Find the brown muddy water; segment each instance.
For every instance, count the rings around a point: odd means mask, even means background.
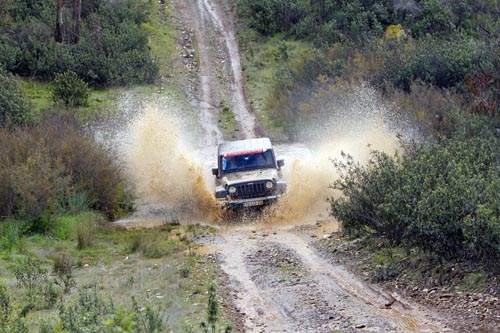
[[[393,123],[387,124],[389,109],[369,92],[361,90],[356,98],[371,98],[370,103],[365,103],[365,110],[354,104],[356,113],[345,110],[339,114],[351,113],[356,119],[331,116],[324,119],[319,127],[317,122],[305,123],[302,130],[304,143],[282,143],[274,145],[277,157],[285,159],[284,176],[288,184],[287,194],[275,205],[268,207],[260,214],[252,214],[236,221],[227,219],[218,211],[213,197],[214,181],[211,171],[216,162],[216,147],[213,143],[205,144],[202,131],[191,133],[191,125],[176,112],[174,105],[145,105],[129,119],[129,123],[120,130],[118,149],[124,169],[137,194],[137,212],[123,222],[130,223],[135,221],[140,224],[162,223],[172,219],[185,223],[200,222],[218,224],[241,222],[255,224],[268,224],[291,225],[313,223],[319,220],[329,219],[328,198],[336,196],[331,186],[338,176],[331,160],[340,158],[341,152],[346,152],[362,163],[368,160],[370,150],[375,149],[392,153],[399,147]]]

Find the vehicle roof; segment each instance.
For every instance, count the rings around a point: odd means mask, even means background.
[[[269,138],[255,138],[253,139],[239,140],[235,141],[227,142],[219,144],[218,148],[218,152],[219,156],[222,155],[234,153],[253,152],[251,151],[272,149],[271,142]]]

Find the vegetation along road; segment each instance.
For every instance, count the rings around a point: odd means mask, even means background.
[[[500,126],[499,122],[500,8],[496,1],[327,1],[231,0],[21,1],[5,0],[0,9],[0,332],[498,332],[500,328],[500,196]],[[216,145],[223,141],[270,136],[278,156],[285,159],[284,175],[289,187],[279,202],[261,210],[230,214],[218,209],[213,195],[214,181],[210,171],[216,162]]]

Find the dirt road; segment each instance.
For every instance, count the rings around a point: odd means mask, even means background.
[[[249,111],[248,105],[244,92],[244,83],[241,66],[238,46],[234,31],[228,16],[228,9],[222,3],[205,0],[189,0],[187,1],[173,1],[174,15],[180,30],[184,32],[181,41],[182,47],[188,51],[187,58],[194,62],[190,67],[194,67],[198,77],[198,81],[194,90],[195,94],[190,97],[199,105],[200,124],[206,129],[207,137],[207,143],[214,144],[220,142],[224,139],[220,129],[217,125],[217,106],[223,103],[230,108],[239,124],[239,138],[255,137],[255,118]]]
[[[246,332],[329,332],[337,330],[344,332],[366,331],[371,332],[443,332],[447,330],[438,317],[415,305],[407,303],[396,295],[389,295],[367,284],[341,266],[332,264],[318,253],[312,244],[313,238],[296,227],[269,228],[241,227],[226,228],[222,233],[222,239],[217,245],[221,260],[221,267],[231,278],[232,287],[237,291],[235,303],[244,315]]]

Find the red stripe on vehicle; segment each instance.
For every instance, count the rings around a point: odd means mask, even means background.
[[[266,149],[260,149],[256,150],[251,150],[238,152],[228,153],[221,155],[224,157],[229,157],[245,155],[249,154],[262,153],[266,151]]]

